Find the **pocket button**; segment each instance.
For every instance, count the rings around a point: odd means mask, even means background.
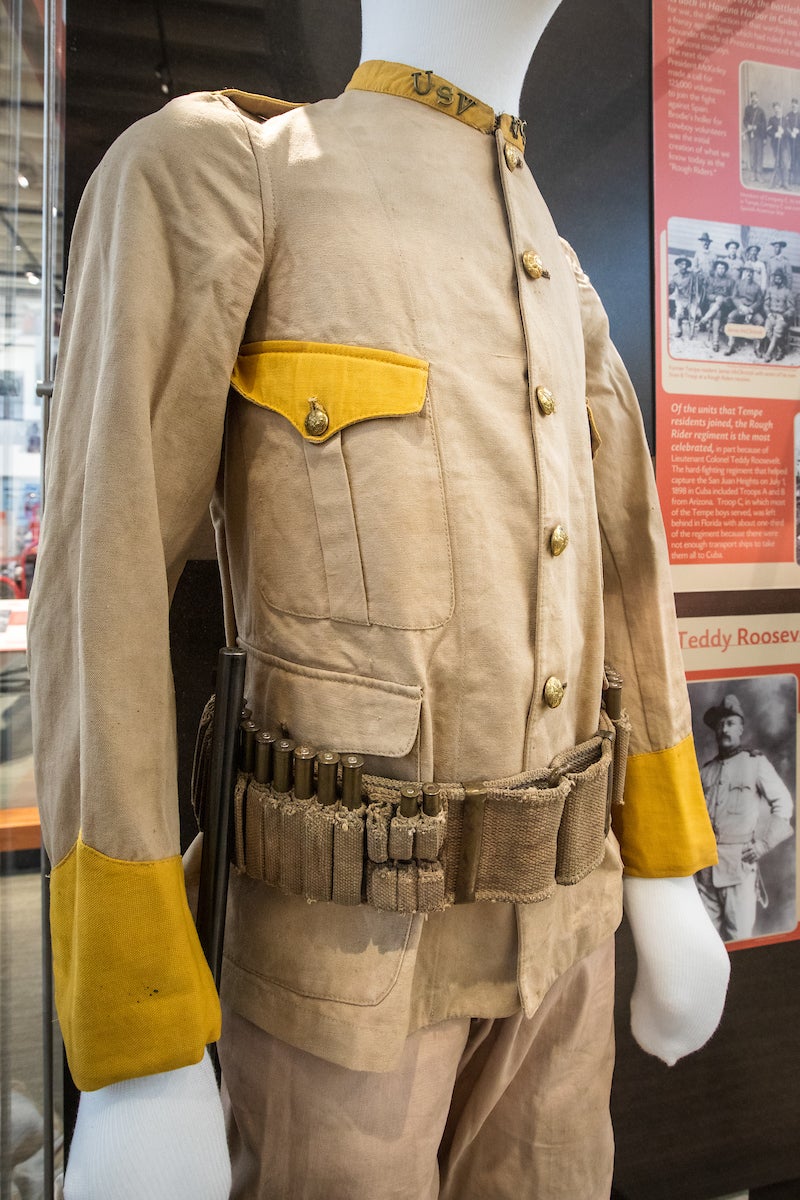
[[[310,406],[310,410],[305,419],[305,428],[310,437],[320,437],[324,435],[329,426],[329,418],[327,413],[324,408],[320,405],[316,397],[310,397],[308,402]]]

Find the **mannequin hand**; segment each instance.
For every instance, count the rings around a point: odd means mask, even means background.
[[[672,1065],[681,1057],[698,1049],[712,1036],[722,1015],[730,971],[727,952],[706,911],[692,877],[661,879],[626,877],[623,884],[625,909],[632,930],[638,962],[636,980],[631,1001],[631,1028],[635,1039],[644,1050]]]
[[[68,1164],[64,1190],[65,1200],[201,1200],[227,1200],[232,1183],[221,1104],[211,1063],[207,1053],[199,1064],[164,1073],[130,1080],[82,1094]]]

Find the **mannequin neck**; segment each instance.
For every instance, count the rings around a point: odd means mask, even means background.
[[[532,54],[560,0],[362,0],[362,62],[377,59],[397,62],[433,71],[490,106],[498,113],[518,114],[521,91]]]

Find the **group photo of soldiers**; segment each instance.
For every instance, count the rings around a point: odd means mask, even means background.
[[[741,152],[741,177],[744,187],[800,193],[800,71],[751,62],[743,62],[740,71]]]
[[[705,797],[717,843],[718,863],[699,872],[694,878],[706,908],[723,941],[734,942],[792,932],[796,925],[796,849],[795,842],[797,679],[792,673],[690,682],[689,688],[694,738]]]
[[[673,358],[759,364],[800,364],[800,234],[757,227],[673,217],[668,224],[668,297],[669,351]]]

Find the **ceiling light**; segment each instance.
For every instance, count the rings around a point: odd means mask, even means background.
[[[29,179],[22,172],[18,176],[18,183],[21,188],[25,189],[30,186]]]
[[[32,271],[27,271],[25,275],[27,282],[33,286],[40,284],[40,277]]]

